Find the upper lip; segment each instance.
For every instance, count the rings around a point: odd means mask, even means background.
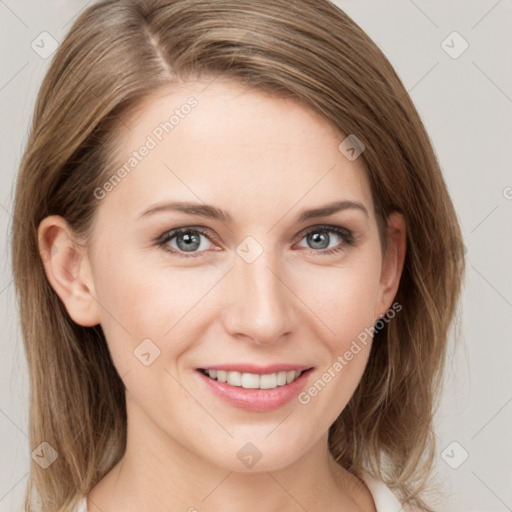
[[[263,366],[252,364],[231,364],[209,365],[197,369],[202,370],[209,370],[234,371],[242,373],[250,373],[262,375],[276,373],[283,371],[304,371],[311,368],[313,366],[284,363],[277,363],[269,365]]]

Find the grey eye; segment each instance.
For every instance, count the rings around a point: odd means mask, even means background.
[[[339,234],[334,231],[330,231],[325,229],[316,229],[311,231],[304,236],[303,240],[306,240],[307,246],[312,249],[321,250],[329,249],[337,246],[341,242],[343,241],[343,237]]]
[[[200,252],[208,248],[208,244],[203,242],[202,238],[208,240],[207,236],[199,231],[194,229],[184,229],[169,233],[164,243],[174,250],[184,252]]]

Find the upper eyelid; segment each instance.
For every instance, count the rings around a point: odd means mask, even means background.
[[[345,231],[349,234],[352,234],[352,230],[349,229],[343,226],[326,224],[317,224],[312,226],[305,228],[298,232],[296,236],[303,235],[301,234],[307,233],[316,229],[319,231],[335,231],[333,232],[341,231]]]
[[[196,226],[192,225],[193,226],[187,226],[175,228],[166,231],[161,235],[157,239],[157,241],[165,242],[175,237],[184,232],[191,231],[195,231],[205,236],[210,235],[207,237],[211,236],[212,231],[208,228],[200,226]],[[211,238],[216,239],[215,235]]]

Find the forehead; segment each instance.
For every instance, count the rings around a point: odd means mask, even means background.
[[[145,99],[127,119],[119,135],[118,166],[124,168],[123,177],[110,193],[107,202],[130,213],[157,202],[170,199],[200,201],[226,208],[231,204],[259,215],[261,209],[272,207],[277,214],[283,208],[290,209],[295,203],[302,207],[343,199],[364,201],[370,212],[373,208],[370,188],[363,159],[348,160],[338,147],[345,137],[338,133],[318,114],[292,98],[282,98],[251,90],[233,82],[216,80],[211,83],[198,81],[161,91]]]

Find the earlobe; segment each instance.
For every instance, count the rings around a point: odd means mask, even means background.
[[[98,307],[95,298],[94,285],[88,257],[84,246],[80,245],[74,237],[69,225],[63,217],[52,215],[42,220],[38,228],[38,243],[42,261],[48,281],[63,303],[73,321],[81,326],[93,326],[100,323]]]
[[[377,320],[384,315],[391,306],[398,290],[404,264],[406,251],[406,227],[403,215],[397,212],[393,212],[389,216],[387,224],[388,230],[388,245],[386,253],[383,258],[379,287],[379,296],[377,301],[375,315]]]

